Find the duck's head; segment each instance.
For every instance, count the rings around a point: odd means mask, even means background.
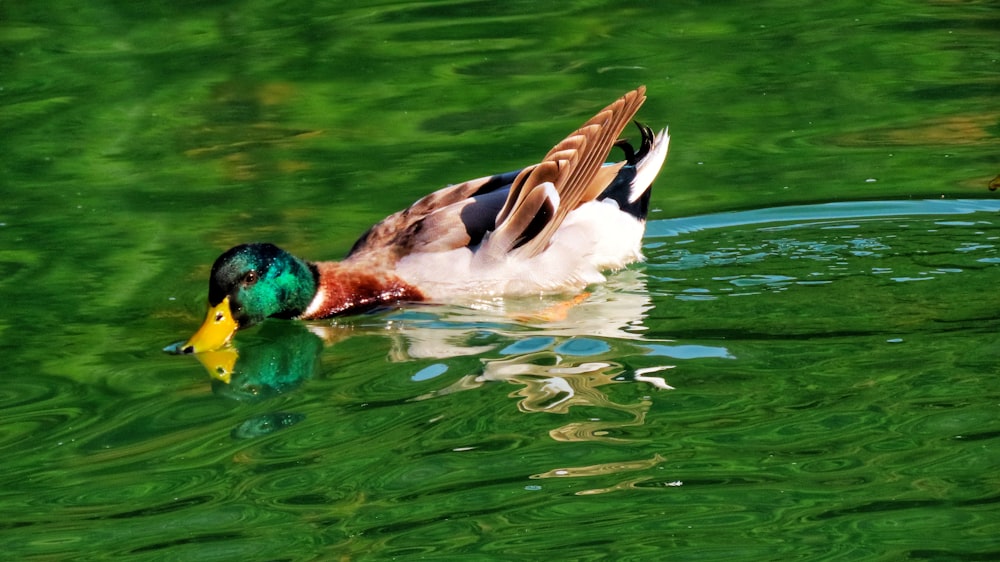
[[[271,316],[289,318],[303,314],[317,292],[318,272],[314,266],[271,244],[265,243],[254,243],[236,246],[222,254],[212,266],[208,295],[209,309],[203,325],[179,350],[183,353],[196,353],[218,349],[227,343],[237,330],[249,327]]]

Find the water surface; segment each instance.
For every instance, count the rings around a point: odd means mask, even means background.
[[[378,559],[809,560],[989,559],[999,556],[998,477],[1000,198],[986,188],[999,171],[996,8],[992,2],[787,3],[593,3],[545,8],[524,4],[259,2],[92,2],[70,9],[47,1],[0,5],[0,332],[6,374],[0,390],[1,545],[17,559],[252,560]],[[239,242],[268,239],[316,260],[341,256],[367,226],[439,186],[531,163],[597,109],[641,83],[650,90],[639,120],[672,131],[671,155],[655,190],[642,263],[616,274],[572,307],[565,295],[458,306],[413,306],[325,323],[269,322],[237,338],[239,356],[169,357],[160,348],[189,334],[202,318],[208,269],[218,253]]]

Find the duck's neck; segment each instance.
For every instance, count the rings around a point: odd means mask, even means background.
[[[294,257],[294,264],[285,270],[287,274],[279,275],[274,281],[277,287],[276,296],[276,305],[281,309],[272,316],[280,318],[293,318],[298,316],[315,300],[315,296],[318,291],[319,275],[314,265]]]
[[[426,300],[422,292],[392,273],[368,266],[349,262],[318,262],[312,265],[318,270],[319,282],[315,297],[299,318],[316,319],[363,312],[397,302],[416,302]]]

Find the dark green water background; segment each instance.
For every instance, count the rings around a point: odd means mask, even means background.
[[[2,0],[0,8],[0,546],[9,559],[247,560],[980,560],[1000,558],[1000,197],[986,188],[1000,170],[1000,4],[994,1],[538,3],[534,2],[16,1]],[[275,321],[240,336],[237,370],[227,385],[192,358],[165,355],[160,348],[189,335],[202,318],[209,264],[236,242],[268,239],[311,259],[339,258],[368,225],[442,185],[531,163],[596,110],[639,83],[650,89],[640,118],[655,128],[671,125],[672,149],[654,194],[643,263],[615,276],[563,320],[523,319],[501,310],[424,306],[315,325]]]

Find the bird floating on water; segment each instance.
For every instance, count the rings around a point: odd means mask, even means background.
[[[645,87],[639,87],[613,102],[550,150],[540,163],[519,170],[475,179],[435,191],[370,228],[354,245],[343,261],[305,261],[269,243],[242,244],[225,252],[214,262],[209,282],[209,310],[203,325],[187,342],[172,349],[182,353],[209,351],[223,347],[237,331],[272,317],[310,320],[362,312],[397,302],[446,301],[466,297],[506,296],[581,290],[588,285],[604,281],[603,271],[619,269],[642,258],[640,248],[649,206],[651,187],[665,160],[670,138],[665,128],[657,133],[637,122],[640,135],[638,149],[619,136],[645,100]],[[606,164],[611,149],[617,146],[624,152],[625,160]]]

